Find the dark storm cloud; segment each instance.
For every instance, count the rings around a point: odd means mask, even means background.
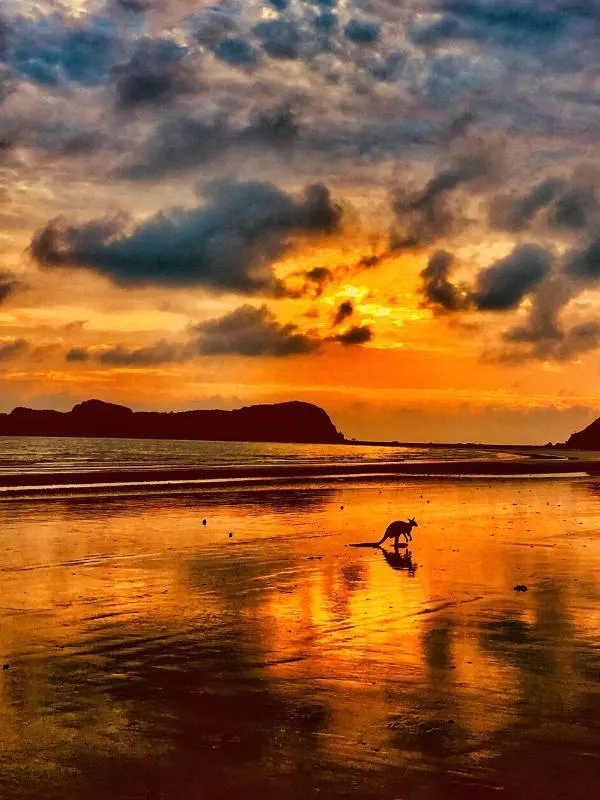
[[[16,89],[16,83],[13,75],[0,63],[0,107],[4,102]]]
[[[5,60],[7,56],[9,51],[10,33],[10,27],[8,23],[4,18],[0,16],[0,61]]]
[[[511,232],[516,232],[526,229],[540,210],[546,207],[557,197],[563,186],[563,180],[550,178],[535,186],[525,195],[513,197],[499,197],[492,202],[490,210],[490,217],[492,224],[501,229]]]
[[[511,254],[494,265],[480,272],[477,277],[473,297],[476,308],[483,311],[503,311],[517,307],[526,295],[536,288],[549,273],[552,265],[552,256],[547,250],[535,244],[525,244],[515,248]]]
[[[488,354],[496,360],[511,362],[523,362],[531,360],[553,361],[568,361],[590,351],[597,349],[600,345],[600,324],[595,319],[574,325],[565,331],[561,329],[556,331],[553,336],[538,337],[526,335],[519,337],[520,329],[515,328],[508,331],[504,338],[508,346],[495,354]]]
[[[122,286],[203,286],[214,291],[232,291],[244,294],[265,293],[284,294],[282,284],[274,276],[272,265],[287,250],[294,235],[320,235],[335,232],[340,222],[342,210],[332,202],[328,189],[320,183],[307,187],[299,200],[266,183],[221,183],[210,186],[205,206],[188,210],[174,209],[159,213],[136,227],[123,215],[92,221],[82,225],[72,225],[64,218],[56,218],[34,236],[30,250],[35,259],[44,267],[81,267],[93,270]]]
[[[4,301],[18,290],[24,288],[24,284],[15,276],[8,272],[0,270],[0,304]]]
[[[577,186],[567,187],[556,200],[552,208],[549,220],[556,227],[567,229],[577,232],[595,226],[599,220],[600,212],[596,186],[582,184]]]
[[[354,311],[354,307],[351,301],[343,301],[339,306],[336,312],[335,317],[333,321],[333,326],[337,326],[341,324],[352,315]]]
[[[227,151],[231,145],[231,130],[225,121],[219,119],[192,118],[185,116],[168,120],[160,124],[147,140],[117,171],[117,175],[122,178],[136,180],[157,180],[180,172],[197,168]]]
[[[347,331],[332,338],[333,341],[336,341],[346,346],[349,346],[365,344],[373,339],[373,334],[371,328],[366,325],[362,326],[354,326]]]
[[[9,342],[0,343],[0,361],[7,361],[22,355],[29,350],[29,344],[27,340],[23,338],[19,338]]]
[[[494,198],[490,204],[490,221],[495,227],[514,233],[527,229],[536,223],[549,229],[577,232],[596,227],[600,219],[600,206],[595,185],[589,181],[580,177],[568,181],[562,178],[551,177],[533,186],[527,193],[519,195],[507,195]]]
[[[567,360],[590,350],[597,349],[600,345],[600,323],[592,320],[575,325],[567,331],[564,339],[557,348],[555,352],[556,357],[560,360]]]
[[[380,35],[380,27],[377,23],[359,19],[354,17],[347,24],[344,29],[344,33],[347,39],[358,44],[372,44],[376,42]]]
[[[424,297],[423,305],[430,307],[435,311],[455,312],[469,309],[482,312],[491,311],[507,311],[517,308],[526,296],[536,292],[551,273],[553,262],[553,255],[539,245],[525,244],[516,247],[510,255],[477,273],[473,286],[451,283],[450,277],[454,264],[454,255],[446,251],[438,251],[431,256],[427,266],[421,273],[422,286],[421,290]]]
[[[245,39],[240,37],[230,37],[224,39],[218,43],[214,51],[216,57],[220,60],[232,66],[246,66],[253,64],[257,61],[257,55],[251,43]]]
[[[600,8],[593,2],[572,2],[568,0],[553,2],[535,1],[521,2],[501,0],[442,0],[435,6],[444,15],[430,24],[415,27],[412,32],[413,42],[425,46],[441,44],[449,40],[467,39],[477,42],[508,46],[534,46],[551,43],[568,33],[571,25],[575,23],[592,23],[600,20]]]
[[[164,38],[155,39],[145,38],[138,43],[135,51],[128,62],[114,67],[111,73],[118,108],[122,110],[145,106],[162,105],[171,102],[179,96],[192,93],[198,89],[198,82],[194,71],[186,61],[187,50],[170,39]]]
[[[449,278],[454,264],[454,255],[446,251],[437,251],[430,258],[427,266],[420,274],[422,282],[422,292],[424,296],[424,305],[439,310],[454,312],[468,308],[470,300],[468,293],[464,290],[450,282]]]
[[[138,180],[155,180],[204,165],[211,160],[223,157],[234,148],[262,147],[273,153],[287,148],[294,144],[299,134],[299,129],[294,112],[286,103],[273,108],[254,112],[246,124],[236,128],[225,118],[209,118],[182,116],[162,122],[131,160],[119,168],[118,175],[123,178]]]
[[[116,6],[127,12],[131,12],[136,14],[140,14],[153,8],[160,0],[113,0]]]
[[[324,12],[314,17],[314,26],[320,33],[327,34],[333,32],[337,27],[339,20],[336,14],[329,12]]]
[[[209,355],[234,354],[249,356],[276,356],[281,357],[309,353],[314,351],[322,344],[319,340],[298,332],[296,324],[280,324],[272,312],[264,305],[258,308],[245,304],[220,318],[201,323],[193,328],[196,337],[194,347],[199,354]]]
[[[102,148],[106,142],[106,135],[98,131],[84,131],[77,133],[67,133],[64,137],[59,139],[54,154],[58,156],[72,157],[89,155],[96,152]],[[47,152],[51,149],[48,144],[46,139],[42,145]]]
[[[278,19],[260,22],[254,28],[254,33],[260,41],[264,52],[273,58],[280,59],[296,59],[300,56],[301,35],[295,23],[287,20]]]
[[[196,19],[192,18],[194,26],[194,38],[202,45],[211,48],[215,47],[221,39],[236,30],[237,26],[237,21],[234,15],[228,13],[225,4],[217,5],[209,6],[207,11],[203,11]]]
[[[480,142],[473,142],[472,148],[454,155],[449,166],[437,172],[421,191],[408,191],[404,188],[396,190],[392,199],[392,206],[398,221],[392,232],[392,249],[401,249],[425,246],[452,232],[461,218],[460,211],[452,205],[452,196],[457,190],[486,178],[493,172],[494,160],[488,146]]]
[[[595,240],[584,249],[571,253],[567,258],[565,269],[566,274],[573,278],[590,283],[597,281],[600,277],[600,240]]]
[[[307,281],[315,286],[317,296],[321,295],[326,285],[334,279],[334,273],[329,268],[321,267],[315,267],[305,272],[305,277]]]
[[[65,360],[70,363],[94,362],[103,366],[114,367],[147,367],[173,363],[179,363],[188,359],[192,354],[186,345],[179,343],[172,343],[163,339],[146,346],[134,348],[121,344],[99,351],[81,347],[72,348],[65,353]]]
[[[120,345],[102,352],[96,356],[96,360],[103,365],[120,367],[133,366],[153,366],[163,364],[181,362],[185,357],[185,353],[181,345],[173,344],[165,340],[160,340],[150,345],[133,349]]]
[[[65,356],[66,362],[81,362],[89,360],[90,356],[89,352],[86,348],[80,347],[76,347],[68,350]]]
[[[535,350],[544,351],[551,349],[565,337],[560,320],[560,314],[575,294],[573,283],[563,275],[558,273],[551,276],[542,283],[533,294],[527,325],[516,326],[506,331],[503,338],[507,341],[512,342],[530,343],[535,345]]]
[[[119,52],[121,43],[117,29],[109,16],[94,16],[89,14],[80,22],[75,22],[72,17],[56,14],[37,18],[19,17],[12,21],[6,59],[11,68],[18,74],[44,86],[56,86],[65,81],[91,86],[99,86],[105,81],[111,66]]]

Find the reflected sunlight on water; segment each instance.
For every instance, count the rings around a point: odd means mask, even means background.
[[[171,440],[117,439],[54,437],[0,437],[2,445],[2,456],[0,460],[0,475],[78,472],[93,470],[108,471],[140,468],[145,469],[197,467],[235,467],[241,469],[252,467],[313,465],[367,464],[397,462],[444,461],[491,458],[517,460],[521,457],[513,453],[495,452],[493,448],[476,450],[451,446],[443,447],[361,446],[349,444],[288,444],[280,443]]]
[[[590,480],[524,480],[337,483],[250,490],[216,489],[174,495],[16,500],[0,504],[2,539],[0,657],[9,668],[0,673],[0,788],[10,798],[188,798],[321,796],[487,798],[504,789],[509,797],[592,797],[599,755],[600,621],[598,510],[599,484]],[[346,546],[378,538],[391,520],[410,516],[419,520],[409,552]],[[527,584],[528,592],[514,592],[515,584]]]

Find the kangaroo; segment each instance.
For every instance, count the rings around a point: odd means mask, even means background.
[[[394,547],[398,549],[399,543],[399,537],[404,535],[406,542],[412,541],[411,529],[419,526],[414,518],[410,518],[408,522],[400,521],[394,521],[388,526],[381,540],[376,544],[379,546],[388,539],[394,538]]]
[[[416,520],[412,518],[407,521],[394,521],[387,527],[383,536],[378,542],[368,542],[352,545],[350,546],[361,546],[365,547],[369,546],[376,547],[380,546],[388,539],[394,539],[394,548],[399,549],[399,537],[404,535],[406,542],[412,541],[411,531],[413,527],[418,527]]]

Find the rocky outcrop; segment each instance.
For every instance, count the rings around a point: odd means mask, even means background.
[[[572,434],[562,447],[570,449],[576,449],[600,451],[600,418],[593,422],[583,430]]]
[[[230,411],[210,410],[175,412],[135,412],[124,406],[92,399],[78,404],[68,413],[49,410],[36,410],[20,407],[7,414],[0,414],[0,435],[29,436],[56,436],[122,438],[186,439],[201,440],[286,442],[293,443],[343,443],[345,438],[336,429],[326,412],[316,405],[296,401],[267,405],[254,405]]]

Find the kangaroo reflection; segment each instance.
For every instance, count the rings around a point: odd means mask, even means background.
[[[411,551],[407,549],[403,550],[394,548],[394,551],[389,551],[379,545],[379,549],[382,553],[388,565],[394,570],[405,571],[412,577],[416,571],[416,565],[413,561]]]

